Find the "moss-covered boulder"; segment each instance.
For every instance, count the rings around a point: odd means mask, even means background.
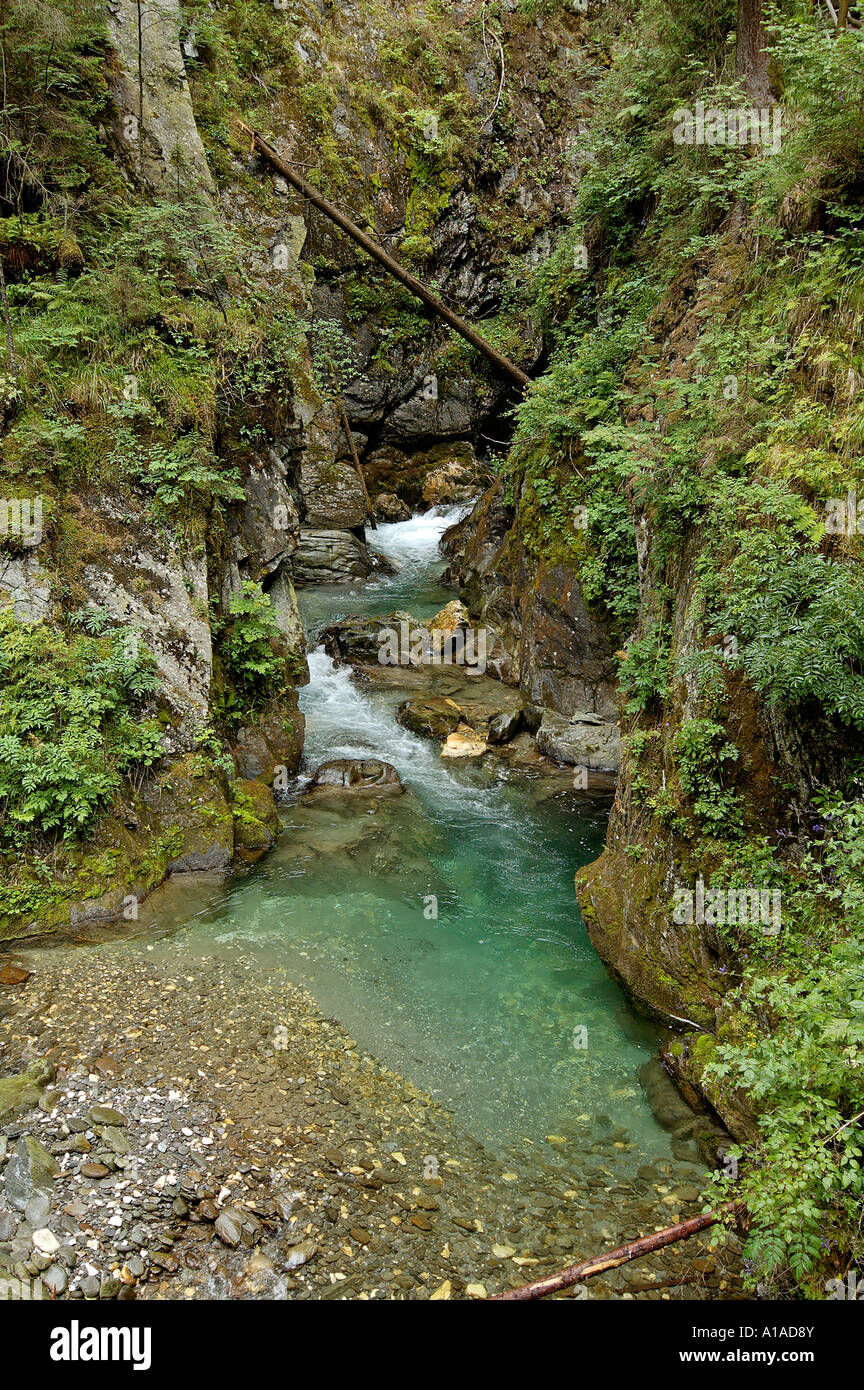
[[[671,1026],[684,1023],[711,1030],[726,986],[721,962],[703,925],[674,922],[670,881],[674,884],[674,867],[667,864],[666,843],[639,839],[629,845],[616,829],[622,811],[617,802],[611,817],[607,846],[601,858],[577,872],[575,880],[576,894],[593,945],[611,973],[640,1007]]]
[[[743,1093],[731,1086],[725,1078],[716,1078],[707,1074],[708,1063],[714,1058],[719,1038],[711,1033],[694,1033],[672,1040],[663,1050],[664,1062],[685,1099],[695,1098],[697,1102],[705,1100],[719,1117],[727,1130],[739,1141],[753,1141],[758,1135],[758,1122]],[[731,1038],[730,1028],[734,1028],[737,1016],[725,1009],[717,1024],[720,1039]]]
[[[223,869],[232,861],[234,842],[233,817],[225,774],[201,754],[186,754],[123,798],[118,798],[101,818],[88,842],[61,843],[52,859],[50,876],[37,856],[8,856],[0,865],[0,941],[39,936],[82,922],[134,916],[138,904],[171,874]]]
[[[233,804],[235,856],[243,862],[253,862],[272,847],[282,827],[272,791],[262,783],[251,779],[237,779],[233,787]]]
[[[461,722],[462,716],[459,706],[451,699],[438,697],[428,697],[408,700],[399,706],[396,716],[398,722],[409,730],[422,736],[439,740],[446,740],[455,731]]]
[[[32,1107],[38,1103],[44,1088],[54,1078],[54,1067],[46,1060],[41,1058],[34,1062],[21,1074],[0,1078],[0,1123],[5,1123],[19,1110]]]

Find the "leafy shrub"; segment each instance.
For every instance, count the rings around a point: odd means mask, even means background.
[[[724,764],[737,762],[739,756],[737,747],[727,739],[723,726],[705,718],[695,718],[684,721],[673,740],[681,789],[692,800],[694,812],[708,833],[728,837],[740,832],[742,821],[742,808],[735,790],[723,786]]]
[[[668,639],[664,634],[661,624],[655,623],[646,633],[628,644],[626,659],[621,666],[620,681],[622,689],[628,698],[626,713],[648,712],[657,708],[668,695],[668,668],[669,660]]]
[[[155,687],[154,660],[130,630],[116,630],[108,637],[75,636],[67,641],[58,630],[41,624],[20,625],[8,609],[0,610],[0,842],[20,847],[34,836],[59,834],[68,839],[88,828],[127,772],[152,766],[162,755],[159,726],[155,720],[141,722],[138,711],[143,700]]]
[[[233,597],[230,604],[230,623],[224,647],[227,652],[234,679],[249,702],[256,703],[279,688],[287,679],[285,647],[272,604],[259,585],[251,581],[244,581],[240,594]]]
[[[795,972],[757,973],[743,984],[736,1001],[739,1021],[736,1040],[720,1043],[706,1069],[709,1080],[743,1090],[759,1118],[760,1138],[733,1151],[742,1164],[740,1182],[719,1175],[714,1181],[719,1202],[733,1196],[745,1202],[752,1221],[744,1253],[754,1281],[790,1270],[799,1281],[824,1272],[826,1258],[832,1250],[847,1264],[864,1257],[860,1218],[864,1194],[864,1143],[861,1130],[862,1078],[864,1066],[864,799],[844,803],[835,802],[825,818],[827,837],[807,863],[815,889],[810,906],[811,915],[830,914],[834,927],[834,942],[826,942],[824,931],[811,932],[809,956]]]

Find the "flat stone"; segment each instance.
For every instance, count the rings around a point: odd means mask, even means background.
[[[699,1201],[701,1194],[698,1188],[692,1184],[682,1184],[674,1190],[675,1194],[681,1201],[690,1203]]]
[[[111,1170],[103,1163],[89,1162],[81,1165],[78,1171],[84,1178],[100,1179],[109,1175]]]
[[[17,985],[25,983],[31,977],[32,972],[17,966],[9,965],[4,965],[0,970],[0,985]]]
[[[91,1122],[96,1126],[122,1127],[127,1125],[126,1118],[113,1108],[105,1106],[94,1106],[89,1113]]]
[[[243,1233],[243,1223],[241,1214],[230,1208],[220,1213],[215,1222],[215,1231],[224,1244],[234,1248],[240,1245]]]
[[[98,1127],[97,1131],[103,1143],[113,1154],[120,1155],[128,1154],[130,1150],[129,1140],[121,1128],[115,1125],[105,1125]]]

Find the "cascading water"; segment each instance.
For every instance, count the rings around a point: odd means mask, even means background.
[[[612,1134],[633,1144],[632,1157],[669,1155],[668,1137],[655,1122],[638,1083],[638,1068],[656,1048],[656,1030],[635,1017],[591,948],[574,897],[573,873],[601,850],[603,813],[572,796],[568,805],[535,797],[531,782],[506,774],[495,765],[455,768],[441,759],[439,746],[400,727],[393,713],[404,692],[362,685],[318,648],[310,654],[311,681],[300,697],[307,721],[306,769],[333,758],[376,757],[394,764],[408,787],[407,795],[382,804],[327,811],[299,800],[285,811],[286,833],[258,868],[197,918],[196,932],[277,952],[327,1009],[350,1029],[362,1045],[450,1106],[464,1127],[499,1149],[552,1133]],[[442,509],[378,529],[371,542],[399,566],[396,574],[352,590],[329,585],[303,590],[299,596],[307,631],[314,637],[324,622],[345,614],[385,614],[401,608],[426,619],[454,595],[441,587],[440,535],[460,512]]]

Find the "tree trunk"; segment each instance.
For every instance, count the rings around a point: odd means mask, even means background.
[[[404,286],[488,359],[502,375],[507,376],[524,389],[530,382],[528,375],[497,350],[473,328],[439,299],[424,285],[406,270],[344,214],[295,172],[292,168],[265,139],[240,121],[239,128],[252,138],[253,147],[296,189],[315,207],[332,221]]]
[[[750,99],[760,105],[766,105],[770,100],[768,72],[767,37],[763,21],[763,0],[738,0],[736,44],[736,65],[738,74]]]
[[[851,0],[840,0],[838,8],[838,29],[846,29],[848,25],[849,12],[851,5]]]

